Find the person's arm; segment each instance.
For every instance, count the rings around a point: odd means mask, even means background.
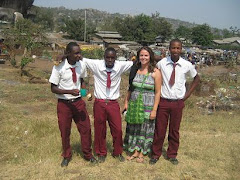
[[[183,99],[184,101],[189,98],[192,93],[196,88],[197,86],[200,82],[200,78],[198,74],[194,77],[194,78],[193,82],[192,82],[190,87],[188,91],[186,93],[184,98]]]
[[[124,107],[122,112],[123,114],[126,110],[127,112],[128,107],[128,103],[131,95],[131,91],[129,91],[128,90],[127,95],[125,98],[124,103]]]
[[[70,94],[74,96],[78,96],[79,94],[79,89],[66,90],[58,88],[57,85],[56,85],[52,83],[51,84],[51,89],[52,93],[59,94]]]
[[[158,107],[160,100],[161,91],[162,79],[161,72],[156,68],[155,68],[153,76],[154,77],[155,87],[155,92],[154,103],[153,108],[150,114],[150,119],[153,120],[156,118],[156,115]]]
[[[86,89],[86,84],[83,78],[80,78],[81,84],[81,89]]]

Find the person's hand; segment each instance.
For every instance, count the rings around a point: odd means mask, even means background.
[[[128,103],[124,103],[124,108],[123,109],[127,110],[128,108]]]
[[[150,119],[151,120],[155,120],[156,118],[156,112],[157,114],[156,110],[152,110],[150,114],[149,120]]]
[[[56,62],[59,62],[63,61],[66,57],[66,55],[62,54],[63,55],[58,55],[56,58]]]
[[[124,106],[122,113],[124,116],[128,108],[128,103],[125,103]]]
[[[71,93],[70,94],[74,96],[78,96],[79,94],[79,89],[75,89],[71,90]]]
[[[92,94],[90,93],[88,93],[87,96],[86,96],[88,101],[91,101],[92,99]]]

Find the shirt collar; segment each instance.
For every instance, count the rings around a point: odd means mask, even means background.
[[[167,61],[167,65],[170,65],[175,63],[171,60],[171,56],[168,56]],[[180,56],[179,59],[176,63],[177,66],[178,64],[181,68],[182,64],[181,66],[182,63],[182,59],[183,60]]]
[[[80,66],[80,62],[78,61],[73,65],[69,64],[66,58],[65,60],[65,69],[69,69],[75,67],[79,67]]]
[[[107,66],[106,68],[105,60],[103,60],[99,67],[99,70],[102,71],[107,71]],[[112,71],[118,72],[117,71],[116,62],[116,60],[112,69]]]

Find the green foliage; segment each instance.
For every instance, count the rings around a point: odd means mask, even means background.
[[[116,29],[122,36],[124,40],[135,40],[134,34],[136,29],[136,27],[135,23],[136,23],[133,17],[129,16],[124,19],[122,19],[118,17],[115,18],[113,23],[115,28],[116,28]]]
[[[28,63],[29,65],[29,63],[34,61],[34,59],[30,57],[23,57],[21,60],[21,65],[20,63],[21,71]]]
[[[222,34],[223,34],[223,38],[228,38],[232,37],[232,33],[228,30],[227,29],[223,29]]]
[[[16,67],[16,59],[14,57],[10,59],[10,64],[14,67]]]
[[[64,29],[64,31],[68,33],[69,37],[69,38],[81,41],[85,40],[84,39],[84,21],[80,19],[65,19],[65,23],[66,25]]]
[[[195,27],[192,28],[192,39],[193,43],[195,43],[199,45],[206,46],[208,46],[212,44],[213,36],[213,34],[212,34],[210,26],[206,25],[208,24],[202,24],[204,25],[199,25]]]
[[[24,51],[23,57],[20,64],[21,70],[28,64],[34,60],[31,58],[33,49],[34,50],[41,50],[41,49],[46,41],[46,39],[43,34],[43,31],[40,26],[33,23],[29,20],[24,19],[19,21],[15,24],[15,27],[13,27],[3,32],[4,34],[5,39],[5,43],[7,46],[9,50],[10,54],[13,54],[11,58],[12,59],[15,59],[15,54],[14,54],[16,46],[20,46]],[[12,65],[16,66],[14,60],[13,60]]]
[[[191,38],[191,30],[192,32],[191,28],[189,28],[185,26],[180,25],[176,30],[174,34],[175,38],[185,38],[186,40],[190,40]]]
[[[173,32],[172,25],[165,20],[165,19],[159,16],[161,15],[157,12],[154,14],[152,14],[152,19],[153,27],[152,27],[154,32],[157,36],[161,36],[163,41],[164,42],[172,36]]]
[[[82,53],[83,57],[94,59],[103,59],[104,54],[104,50],[99,48],[97,49],[90,49],[82,50]]]
[[[117,31],[122,35],[124,40],[129,40],[142,42],[140,41],[154,41],[156,37],[160,35],[162,36],[164,40],[169,38],[172,34],[171,24],[170,24],[165,20],[163,18],[159,17],[159,14],[153,15],[152,16],[152,17],[142,14],[133,17],[129,16],[123,19],[116,17],[113,24]]]

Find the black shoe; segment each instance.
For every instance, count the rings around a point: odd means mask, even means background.
[[[168,160],[174,165],[178,165],[179,162],[177,158],[167,158],[167,160]]]
[[[71,160],[71,157],[70,159],[66,158],[64,158],[61,163],[61,167],[64,167],[68,166],[68,165]]]
[[[93,157],[89,159],[89,162],[92,164],[96,164],[97,163],[97,159],[96,161],[95,157]]]
[[[105,162],[106,156],[98,156],[98,162],[101,163]]]
[[[149,161],[149,164],[153,165],[157,163],[156,162],[160,159],[155,158],[151,158]]]
[[[120,162],[124,162],[125,160],[125,158],[121,155],[123,154],[120,154],[112,157],[117,158]]]

